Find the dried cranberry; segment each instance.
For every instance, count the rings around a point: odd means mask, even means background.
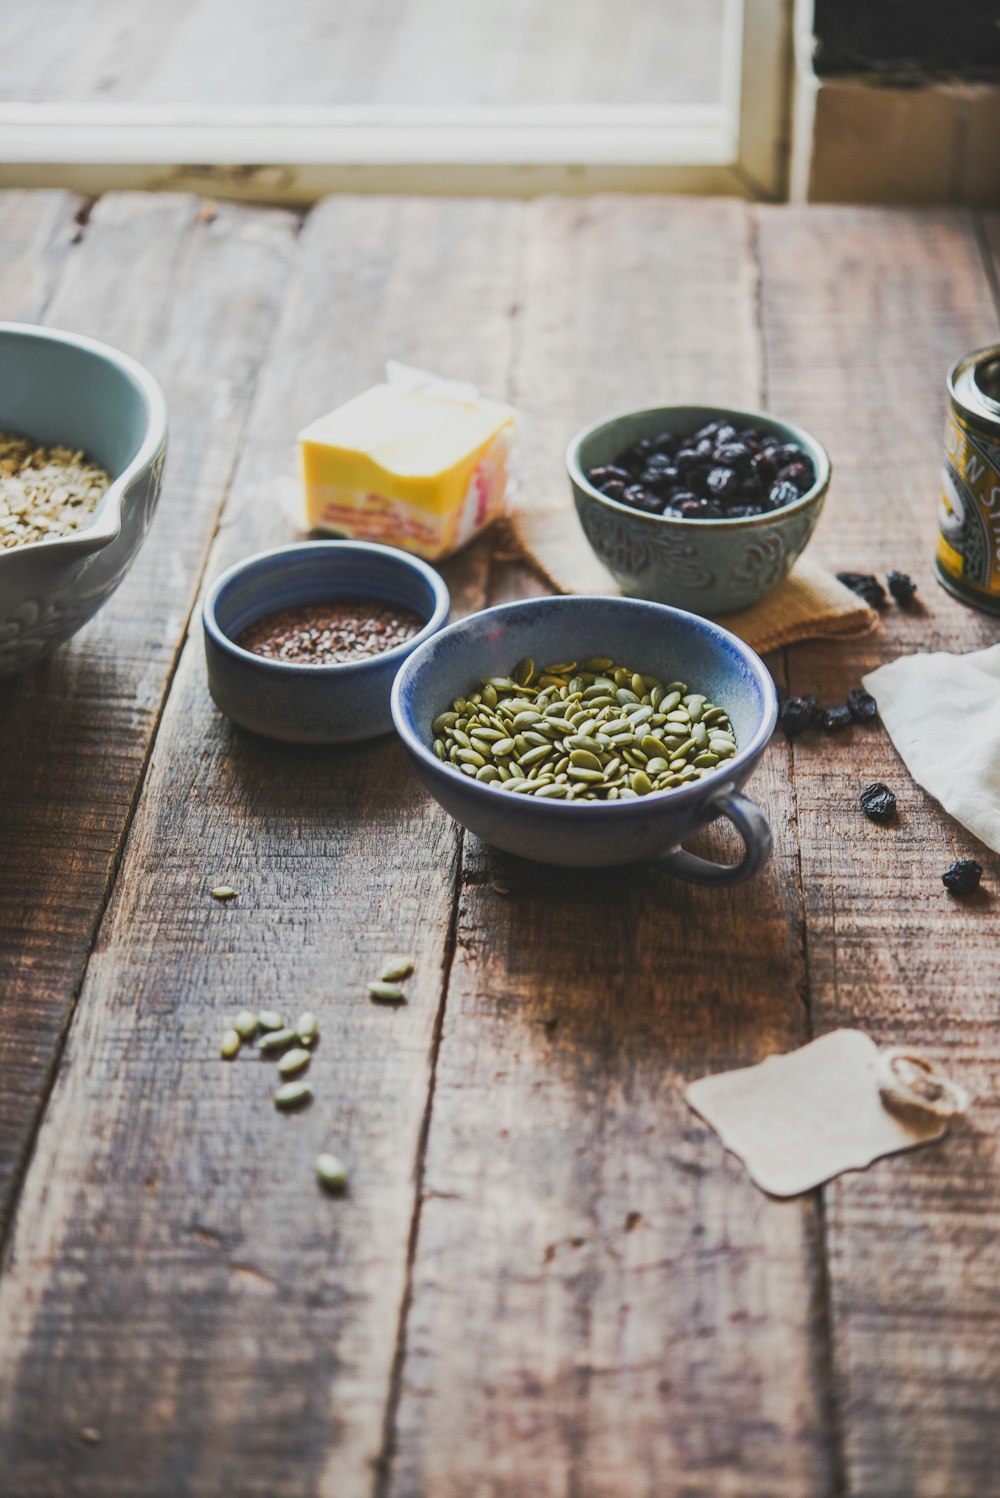
[[[679,516],[686,519],[703,518],[706,505],[705,501],[695,497],[674,503]]]
[[[873,721],[877,716],[878,709],[876,699],[862,688],[853,688],[847,692],[847,706],[854,721],[862,723]]]
[[[640,484],[632,484],[626,488],[622,497],[625,503],[634,508],[646,513],[661,513],[664,506],[665,501]]]
[[[982,866],[974,860],[959,860],[952,863],[942,874],[942,881],[949,893],[960,896],[973,894],[979,887],[982,874]]]
[[[701,466],[701,456],[694,448],[686,446],[681,448],[676,452],[674,461],[679,470],[683,472],[695,467]]]
[[[748,467],[752,458],[752,454],[748,446],[738,440],[717,445],[713,455],[714,461],[722,465],[742,470]]]
[[[890,593],[899,604],[905,606],[911,602],[917,590],[917,584],[909,575],[889,569],[886,573],[887,584]]]
[[[861,791],[859,799],[861,808],[865,815],[874,822],[884,825],[892,821],[896,815],[897,805],[895,794],[883,783],[877,782],[867,786]]]
[[[777,470],[771,454],[766,451],[761,451],[754,454],[751,460],[751,470],[763,484],[769,485],[775,478]]]
[[[769,509],[773,510],[785,507],[799,499],[799,492],[795,485],[786,481],[780,481],[773,484],[768,492],[767,500]]]
[[[652,450],[652,443],[650,439],[642,438],[631,444],[618,458],[618,462],[627,464],[631,468],[636,468],[640,466],[644,466],[647,459]]]
[[[820,710],[819,698],[809,695],[798,697],[790,697],[783,704],[779,713],[779,720],[786,738],[791,740],[812,726],[817,720]]]
[[[605,482],[614,480],[628,482],[630,476],[627,470],[617,465],[602,465],[589,470],[586,475],[589,481],[596,487],[601,488]]]
[[[839,731],[850,726],[853,720],[850,710],[847,706],[841,706],[837,705],[823,709],[820,716],[820,726],[827,731]]]
[[[778,446],[775,455],[775,460],[779,467],[800,461],[803,456],[802,450],[796,445],[787,443]]]
[[[841,583],[864,600],[871,607],[877,610],[885,601],[885,591],[874,575],[870,575],[851,572],[839,572],[835,575]]]
[[[672,457],[681,445],[682,440],[678,435],[668,432],[662,432],[652,439],[652,451],[653,455],[663,454]]]
[[[739,486],[739,477],[734,469],[720,466],[711,469],[707,475],[706,484],[712,495],[718,498],[724,498],[737,493]]]
[[[728,518],[744,518],[764,513],[761,504],[750,504],[741,504],[729,507],[726,512]]]
[[[777,477],[779,481],[792,483],[799,493],[803,493],[813,484],[813,472],[811,466],[801,462],[796,462],[785,466],[779,470]]]
[[[714,419],[696,431],[693,435],[694,441],[715,438],[722,428],[724,424],[721,419]]]
[[[625,483],[620,480],[610,480],[600,486],[600,492],[606,496],[615,500],[621,500],[624,495],[626,487]]]
[[[638,480],[639,484],[662,496],[667,497],[672,490],[677,487],[679,475],[675,468],[670,467],[665,469],[646,469],[639,476]]]

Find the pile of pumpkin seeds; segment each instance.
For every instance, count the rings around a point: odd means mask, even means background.
[[[439,759],[490,788],[561,801],[625,801],[688,784],[713,773],[737,752],[735,735],[726,711],[680,680],[665,682],[599,656],[580,662],[563,662],[537,669],[531,658],[520,661],[509,677],[487,677],[469,697],[459,697],[433,721],[433,751]]]
[[[258,1051],[264,1055],[277,1057],[277,1069],[283,1080],[271,1097],[278,1109],[292,1109],[308,1102],[312,1096],[312,1089],[302,1075],[310,1065],[313,1046],[319,1037],[318,1020],[313,1012],[304,1012],[292,1027],[280,1012],[267,1010],[258,1012],[244,1010],[237,1015],[223,1033],[219,1046],[220,1054],[225,1060],[235,1060],[244,1045],[252,1046],[256,1039]],[[330,1191],[341,1191],[347,1183],[347,1169],[333,1154],[321,1153],[315,1163],[317,1179]]]

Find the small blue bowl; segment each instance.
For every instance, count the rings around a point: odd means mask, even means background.
[[[380,544],[345,541],[304,542],[261,553],[234,565],[215,582],[204,603],[203,618],[209,688],[216,705],[240,726],[270,738],[301,744],[350,743],[391,732],[390,693],[395,674],[407,657],[447,622],[451,603],[446,584],[428,564],[413,556]],[[376,599],[415,612],[428,622],[405,645],[353,662],[325,666],[296,664],[267,658],[241,648],[234,639],[264,615],[291,607],[354,598]]]
[[[708,620],[667,606],[624,598],[570,596],[535,599],[501,606],[468,617],[441,631],[413,652],[397,675],[392,692],[392,718],[425,786],[457,821],[490,844],[527,859],[560,866],[601,867],[652,859],[668,872],[696,883],[720,886],[749,878],[763,866],[770,851],[770,831],[762,810],[740,793],[775,729],[778,696],[761,658],[734,635]],[[455,698],[474,690],[485,676],[508,675],[520,658],[530,657],[537,662],[581,660],[593,654],[607,656],[664,680],[681,679],[727,710],[736,734],[738,753],[716,773],[691,784],[624,802],[557,802],[505,792],[467,777],[434,756],[431,723]],[[735,865],[718,865],[679,849],[679,844],[720,815],[729,816],[744,840],[744,857]]]

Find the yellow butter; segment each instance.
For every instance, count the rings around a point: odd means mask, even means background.
[[[502,511],[507,486],[515,413],[509,405],[481,398],[455,399],[401,386],[379,384],[306,427],[297,438],[308,525],[355,538],[395,544],[433,561],[458,549]]]

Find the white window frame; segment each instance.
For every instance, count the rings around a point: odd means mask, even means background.
[[[0,187],[57,185],[95,194],[112,189],[175,189],[251,199],[305,204],[329,192],[462,192],[529,196],[540,192],[651,191],[710,192],[764,198],[785,196],[790,76],[792,0],[724,0],[721,100],[710,105],[276,108],[103,104],[0,104]]]

